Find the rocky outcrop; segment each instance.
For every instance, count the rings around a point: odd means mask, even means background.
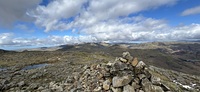
[[[162,87],[161,79],[150,74],[148,70],[147,65],[142,61],[138,61],[137,58],[133,58],[130,54],[129,52],[124,52],[121,57],[117,58],[114,62],[110,62],[107,64],[93,64],[92,66],[88,67],[88,66],[83,68],[86,69],[82,72],[80,78],[75,78],[78,80],[71,81],[71,79],[69,79],[71,86],[68,87],[68,91],[72,92],[76,91],[80,91],[80,92],[84,91],[103,92],[105,91],[110,92],[162,92],[169,91],[171,90],[167,88],[163,86]]]

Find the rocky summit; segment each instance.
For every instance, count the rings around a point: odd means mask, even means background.
[[[72,62],[67,61],[54,64],[45,64],[45,66],[37,69],[21,69],[16,67],[12,67],[12,69],[1,70],[0,79],[1,83],[0,84],[0,92],[59,92],[199,92],[200,86],[200,78],[197,76],[192,76],[182,73],[170,70],[160,68],[146,64],[145,61],[141,61],[136,57],[131,56],[129,52],[122,53],[122,57],[118,57],[114,60],[109,60],[111,61],[105,62],[96,63],[81,65],[83,64],[75,64]],[[35,67],[34,65],[30,68]]]
[[[80,72],[79,78],[76,78],[68,79],[68,84],[69,86],[67,87],[68,91],[73,92],[168,92],[173,91],[163,83],[161,83],[161,79],[155,76],[154,76],[150,73],[148,68],[146,64],[142,61],[138,61],[137,58],[133,59],[129,52],[124,52],[122,56],[122,57],[117,58],[115,61],[107,63],[108,64],[98,64],[90,66],[86,66],[85,65],[84,70],[81,74]],[[76,77],[78,76],[73,76]]]

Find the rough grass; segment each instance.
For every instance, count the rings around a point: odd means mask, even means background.
[[[53,63],[67,61],[71,62],[75,64],[87,64],[94,63],[106,62],[110,60],[114,60],[114,57],[113,57],[108,54],[107,54],[100,52],[89,53],[89,52],[70,51],[56,51],[52,52],[38,51],[28,51],[23,52],[20,52],[6,53],[0,56],[0,67],[8,67],[18,65],[23,66],[36,64],[47,63]]]

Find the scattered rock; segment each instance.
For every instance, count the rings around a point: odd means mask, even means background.
[[[70,76],[63,76],[66,78],[59,82],[56,82],[52,80],[49,80],[53,82],[51,82],[46,85],[42,85],[34,83],[32,83],[28,86],[29,85],[26,85],[24,81],[22,81],[18,83],[14,83],[13,87],[11,91],[16,91],[26,90],[28,89],[40,92],[106,92],[159,92],[170,91],[169,87],[161,83],[161,79],[157,77],[152,75],[149,71],[150,71],[146,65],[142,60],[138,62],[137,58],[133,58],[130,54],[129,52],[124,52],[121,57],[120,57],[115,61],[111,61],[110,60],[108,64],[92,64],[91,66],[85,65],[87,66],[76,66],[80,68],[77,71],[69,72]],[[33,72],[31,76],[29,78],[35,79],[36,80],[39,78],[44,76],[44,74],[40,72]],[[10,88],[6,85],[10,84],[8,80],[2,80],[0,86],[0,90],[3,88]],[[15,72],[16,76],[20,75],[24,75],[24,73],[16,74]],[[48,73],[49,74],[51,72],[43,71]],[[28,72],[32,72],[31,69],[30,71],[26,71]],[[63,71],[61,70],[60,70],[56,72]],[[59,74],[55,77],[60,76]],[[16,88],[14,87],[17,86]]]

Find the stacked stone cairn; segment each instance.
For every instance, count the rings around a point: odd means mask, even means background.
[[[133,58],[130,54],[129,52],[123,52],[122,57],[116,58],[115,62],[110,62],[106,64],[94,64],[89,67],[90,66],[85,66],[83,67],[83,71],[79,74],[77,74],[77,75],[67,79],[67,83],[71,83],[72,84],[68,86],[68,91],[73,92],[170,92],[170,89],[159,81],[161,81],[161,79],[149,73],[148,69],[146,65],[143,61],[138,61],[137,58]]]

